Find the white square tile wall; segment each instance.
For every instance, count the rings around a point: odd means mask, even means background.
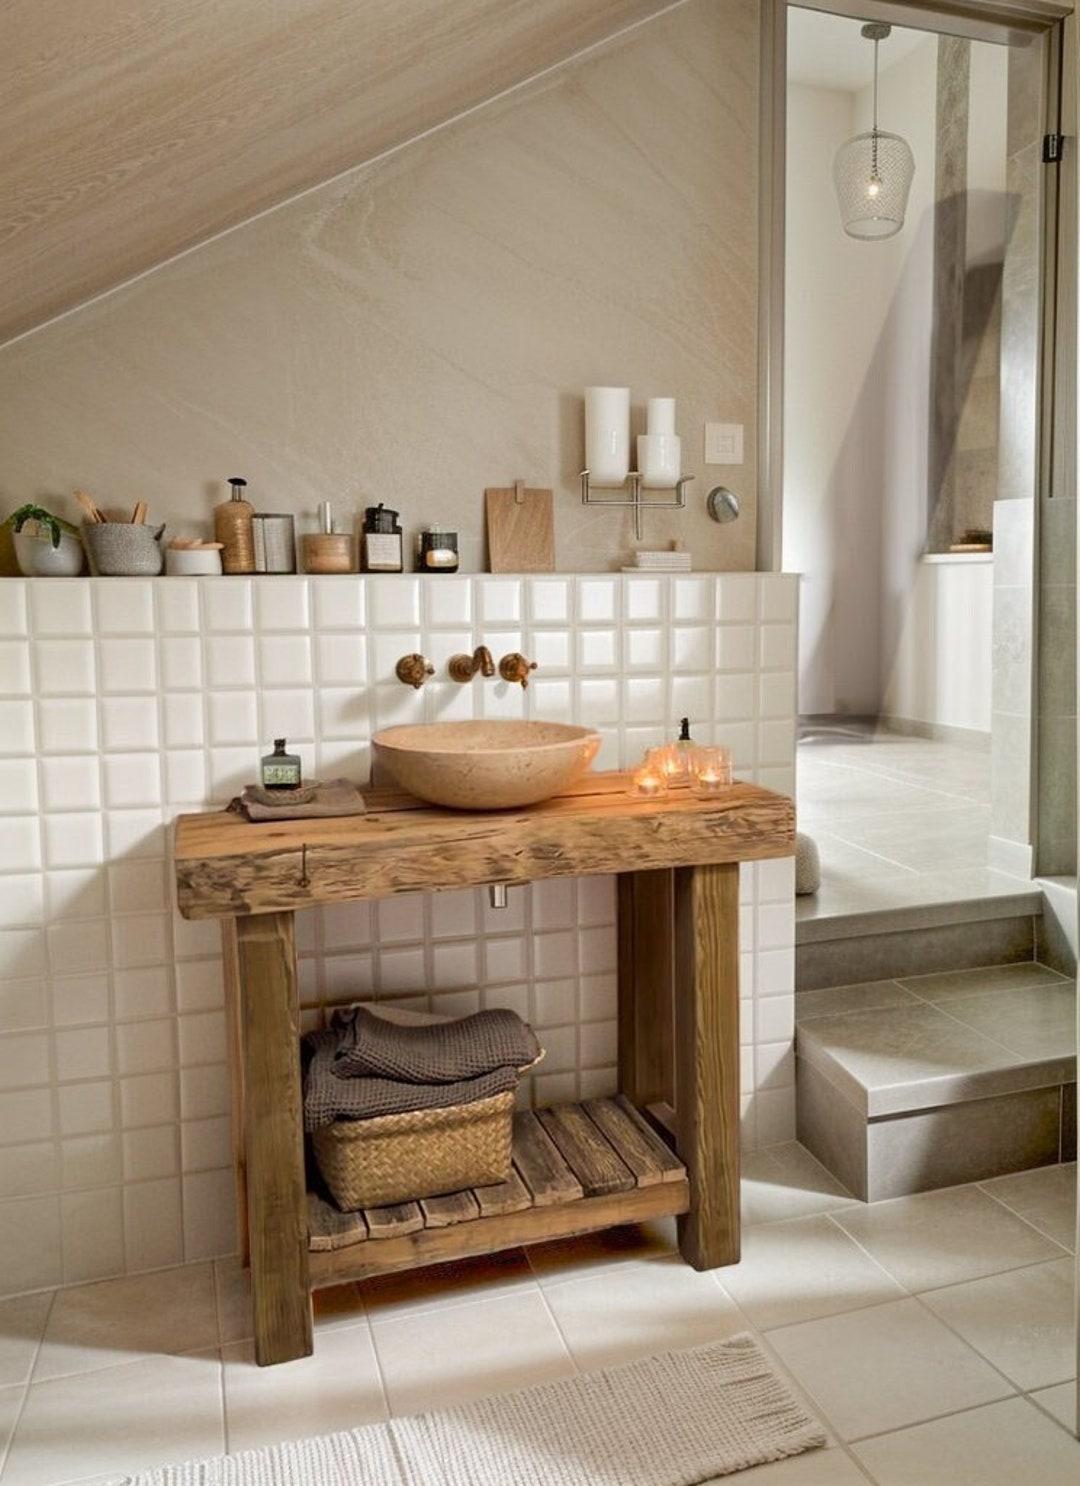
[[[0,1285],[8,1293],[203,1258],[234,1248],[218,926],[185,923],[173,910],[167,830],[175,814],[222,804],[251,776],[274,735],[288,735],[315,774],[367,775],[371,729],[403,720],[515,715],[592,722],[604,735],[599,767],[631,766],[689,713],[695,738],[732,745],[739,774],[789,793],[794,788],[795,579],[775,574],[672,577],[126,579],[1,581],[6,630],[0,636],[0,769],[6,813],[0,838],[0,1228],[6,1260]],[[482,892],[328,908],[299,916],[304,1023],[315,1026],[328,1005],[359,996],[394,997],[457,1015],[482,1006],[511,1006],[535,1023],[548,1056],[523,1093],[537,1103],[608,1093],[616,1087],[615,883],[609,878],[547,883],[511,891],[508,909],[493,912]],[[793,1138],[793,862],[744,868],[741,940],[744,1138],[750,1148]],[[448,656],[486,642],[497,657],[518,648],[541,663],[527,691],[488,679],[461,688],[445,677]],[[395,682],[395,659],[417,648],[434,660],[438,672],[420,694]]]

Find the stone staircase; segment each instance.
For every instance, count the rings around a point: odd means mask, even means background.
[[[796,1071],[798,1137],[858,1198],[876,1200],[994,1176],[1076,1157],[1076,1002],[1073,970],[1043,943],[1039,892],[964,904],[859,916],[868,922],[815,921],[810,936],[797,938]],[[1037,958],[1041,947],[1057,968]]]

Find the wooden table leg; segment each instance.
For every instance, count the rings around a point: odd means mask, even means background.
[[[230,1112],[237,1227],[240,1261],[245,1268],[250,1266],[250,1248],[247,1199],[246,1144],[242,1019],[236,922],[234,918],[222,918],[221,925],[224,977],[224,996],[230,1084]]]
[[[311,1354],[313,1325],[309,1288],[308,1243],[299,1050],[299,1015],[293,913],[282,912],[237,918],[236,931],[243,1028],[246,1169],[256,1361],[262,1366]]]
[[[679,1248],[685,1260],[698,1270],[736,1263],[740,1256],[739,1005],[738,968],[739,867],[737,863],[680,868],[675,871],[675,1039],[678,1152],[686,1167],[690,1185],[690,1210],[679,1219]]]
[[[618,881],[618,1039],[619,1089],[638,1106],[674,1103],[674,1071],[673,1064],[674,896],[673,873],[669,868],[620,874]]]

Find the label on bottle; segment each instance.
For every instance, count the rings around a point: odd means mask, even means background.
[[[402,570],[402,538],[400,533],[390,534],[369,532],[364,534],[365,566],[368,571],[379,571],[398,572]]]
[[[427,568],[436,569],[456,566],[458,561],[458,553],[451,548],[430,548],[424,554],[424,563]]]
[[[266,761],[262,767],[262,782],[265,787],[295,787],[301,783],[300,769],[292,760],[278,763]]]

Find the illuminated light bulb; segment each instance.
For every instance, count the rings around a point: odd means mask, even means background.
[[[876,176],[872,176],[867,184],[866,193],[869,199],[875,199],[879,196],[882,186],[882,181]]]

